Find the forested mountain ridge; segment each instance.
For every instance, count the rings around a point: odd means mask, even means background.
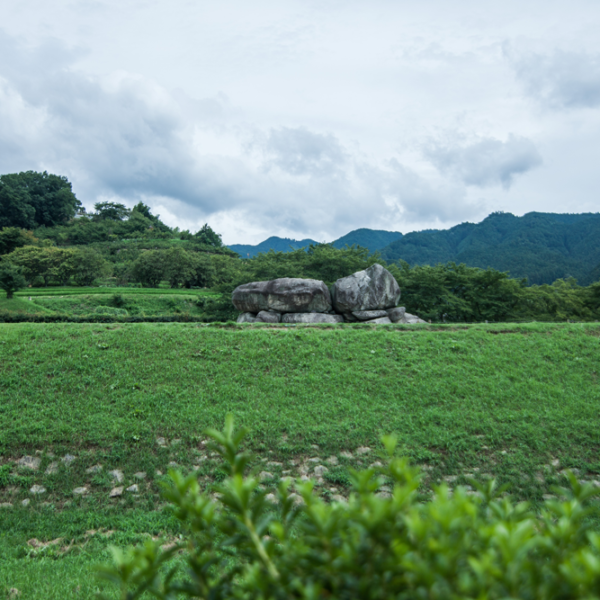
[[[239,254],[243,258],[251,258],[261,253],[266,253],[272,250],[279,252],[287,252],[319,243],[311,239],[297,240],[286,238],[281,238],[277,236],[271,236],[266,240],[256,245],[238,244],[229,245],[228,248]]]
[[[411,265],[432,265],[449,262],[464,263],[469,266],[484,268],[490,267],[502,271],[508,271],[512,277],[526,278],[530,284],[551,283],[559,278],[575,277],[581,284],[585,285],[595,280],[600,266],[600,213],[560,214],[532,212],[520,217],[507,213],[493,213],[478,224],[464,223],[446,230],[409,233],[389,245],[381,251],[382,258],[388,261],[404,260]]]
[[[395,241],[402,237],[403,233],[383,230],[375,230],[364,228],[360,228],[349,233],[332,242],[331,245],[339,249],[349,246],[356,245],[367,248],[370,252],[374,252],[380,250]]]
[[[347,246],[357,245],[367,249],[371,252],[377,251],[385,247],[392,242],[402,237],[401,232],[393,232],[382,230],[375,230],[363,228],[352,231],[336,240],[330,243],[333,247],[341,249]],[[233,244],[227,247],[236,252],[243,258],[251,258],[261,253],[265,253],[271,250],[278,252],[289,252],[301,248],[320,243],[312,239],[296,240],[288,238],[282,238],[275,236],[271,236],[266,240],[256,245]]]

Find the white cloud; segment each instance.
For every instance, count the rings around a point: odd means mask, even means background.
[[[340,171],[347,161],[346,154],[337,138],[331,134],[322,134],[309,131],[306,127],[291,128],[287,127],[270,130],[263,145],[263,150],[266,156],[266,167],[277,166],[283,171],[292,175],[330,176]]]
[[[600,108],[600,54],[558,50],[545,54],[533,52],[520,52],[507,48],[507,53],[518,79],[525,89],[526,93],[548,108],[556,110],[574,108]]]
[[[510,188],[516,176],[523,174],[542,164],[542,159],[534,143],[530,140],[523,137],[510,134],[506,141],[490,138],[481,138],[465,143],[455,139],[447,142],[432,141],[425,148],[425,155],[441,172],[451,174],[466,184],[481,187],[500,185],[506,189]]]
[[[451,216],[447,207],[460,205],[460,189],[435,188],[413,170],[395,160],[378,161],[352,154],[333,133],[312,131],[305,126],[270,128],[266,132],[228,120],[225,98],[196,101],[168,91],[152,80],[124,71],[101,77],[84,74],[71,67],[72,53],[53,43],[50,48],[65,60],[48,61],[41,72],[36,66],[34,75],[27,78],[27,70],[2,70],[4,95],[12,100],[0,107],[0,122],[7,123],[9,111],[20,110],[19,122],[27,122],[30,115],[36,118],[39,126],[29,134],[20,151],[23,168],[49,168],[68,174],[74,182],[76,191],[88,206],[99,200],[116,199],[132,204],[140,199],[162,211],[168,222],[192,228],[214,216],[219,221],[229,225],[228,211],[241,216],[251,231],[284,231],[300,236],[308,232],[320,239],[329,239],[366,224],[378,227]],[[21,66],[32,64],[31,52],[12,39],[11,51]],[[15,131],[5,130],[1,141],[8,145],[15,137]],[[226,144],[217,144],[217,140],[230,139]]]

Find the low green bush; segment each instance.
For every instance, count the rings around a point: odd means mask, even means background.
[[[117,308],[123,308],[126,306],[127,302],[123,296],[120,294],[116,293],[112,295],[111,300],[112,305]]]
[[[161,541],[148,541],[145,545],[122,552],[114,548],[114,564],[100,569],[100,576],[119,585],[122,599],[136,599],[147,593],[155,598],[360,599],[522,598],[527,599],[600,598],[600,535],[593,528],[593,501],[600,490],[579,483],[570,473],[571,490],[556,490],[564,499],[547,500],[540,514],[534,514],[526,502],[515,504],[491,480],[486,486],[473,482],[477,492],[459,488],[451,495],[446,486],[437,487],[430,502],[418,501],[419,473],[406,459],[394,457],[396,440],[388,436],[383,440],[390,459],[385,467],[351,472],[353,491],[348,502],[328,503],[313,495],[313,482],[281,481],[274,504],[255,477],[244,475],[250,457],[240,449],[245,431],[235,432],[230,417],[223,432],[207,430],[224,460],[228,477],[216,487],[216,497],[201,492],[195,475],[184,478],[180,473],[171,472],[172,483],[164,492],[185,532],[179,544],[161,547]],[[377,492],[383,481],[392,481],[393,493]]]
[[[108,306],[99,306],[93,310],[95,314],[105,315],[122,316],[126,316],[129,314],[127,310],[123,308],[120,308]]]

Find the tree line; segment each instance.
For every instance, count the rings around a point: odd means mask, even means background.
[[[224,321],[234,319],[237,314],[230,301],[231,293],[236,286],[251,281],[290,277],[320,279],[330,285],[338,279],[377,263],[383,264],[394,276],[402,289],[402,303],[408,311],[430,321],[442,323],[524,321],[596,321],[600,316],[600,282],[580,287],[574,279],[558,280],[551,285],[527,286],[525,280],[510,278],[508,274],[492,269],[481,269],[453,263],[431,266],[427,265],[411,267],[405,262],[389,264],[361,247],[338,249],[328,245],[316,245],[286,253],[272,251],[247,260],[226,254],[214,254],[176,247],[130,251],[136,258],[123,261],[118,254],[103,254],[101,250],[90,247],[60,248],[45,241],[34,244],[25,231],[27,243],[0,257],[0,284],[10,295],[25,285],[71,285],[90,286],[100,282],[117,286],[169,287],[194,289],[207,288],[220,293],[220,299],[206,301],[207,320]],[[7,230],[1,230],[1,240]]]
[[[207,224],[194,234],[167,226],[141,202],[130,209],[121,204],[109,202],[97,203],[93,212],[87,214],[71,191],[70,183],[64,178],[44,173],[26,173],[0,177],[0,203],[3,226],[0,230],[0,286],[10,297],[23,286],[73,285],[90,286],[101,282],[117,286],[132,286],[186,288],[208,288],[220,293],[220,298],[206,302],[206,319],[225,321],[236,317],[236,312],[230,302],[230,295],[235,286],[252,281],[289,277],[320,279],[328,284],[378,262],[391,271],[402,289],[402,302],[408,311],[433,322],[468,322],[597,320],[600,315],[600,282],[581,287],[573,278],[559,279],[550,284],[528,286],[526,279],[516,279],[497,269],[472,267],[450,261],[434,265],[410,265],[404,260],[386,261],[378,254],[357,246],[337,248],[327,244],[315,244],[288,252],[269,251],[250,259],[243,259],[222,244],[221,236]]]

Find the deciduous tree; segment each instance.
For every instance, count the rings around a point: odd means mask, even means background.
[[[72,191],[71,183],[65,177],[51,174],[29,171],[15,174],[0,175],[0,227],[18,227],[29,229],[41,226],[51,227],[66,222],[75,216],[81,204]]]
[[[16,291],[26,286],[26,281],[21,268],[5,260],[0,263],[0,288],[6,292],[7,299],[12,299]]]

